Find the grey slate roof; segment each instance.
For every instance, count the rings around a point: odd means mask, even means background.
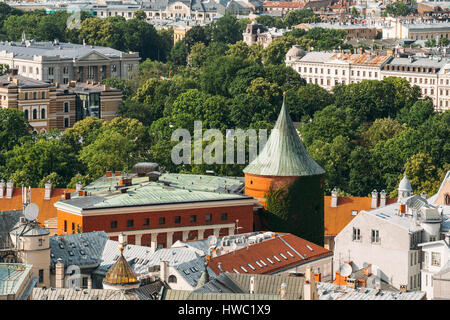
[[[50,267],[53,271],[56,263],[57,263],[57,259],[61,258],[65,266],[72,265],[77,265],[81,268],[85,267],[90,268],[90,267],[94,268],[100,265],[102,255],[105,245],[109,238],[103,230],[98,232],[93,232],[77,234],[73,234],[57,236],[57,235],[50,237],[51,261]]]
[[[17,87],[24,88],[46,88],[51,86],[52,85],[43,81],[37,80],[19,75],[15,75],[10,78],[19,80],[18,81],[18,85],[15,85],[12,80],[7,79],[11,76],[7,74],[6,75],[0,76],[0,83],[4,86],[2,87],[13,88]]]
[[[312,159],[306,151],[304,146],[294,126],[290,117],[286,105],[284,98],[283,103],[279,116],[267,142],[257,158],[248,165],[243,171],[248,174],[267,176],[301,176],[320,175],[325,173],[324,169]]]
[[[10,234],[12,234],[24,236],[39,236],[48,235],[49,231],[39,226],[39,223],[38,223],[34,221],[31,222],[27,221],[28,222],[24,223],[19,222],[11,229]]]
[[[89,289],[67,288],[34,288],[32,295],[32,300],[137,300],[136,295],[131,293],[125,292],[121,290]]]
[[[205,269],[204,264],[204,258],[197,258],[180,264],[175,267],[178,272],[180,276],[182,276],[187,283],[193,287],[197,287],[203,275]],[[212,270],[208,267],[207,267],[209,279],[216,276]]]
[[[161,300],[280,300],[280,295],[256,294],[232,293],[212,293],[192,292],[184,290],[165,290],[161,296]]]
[[[171,288],[165,283],[159,280],[156,281],[145,285],[142,285],[138,288],[127,290],[127,293],[134,294],[136,295],[139,300],[157,300],[160,292],[163,287],[167,289]]]
[[[9,234],[10,230],[14,227],[21,217],[23,217],[23,213],[22,210],[13,210],[9,211],[0,211],[0,247],[5,246],[9,243]]]

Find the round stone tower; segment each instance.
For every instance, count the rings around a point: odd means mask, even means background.
[[[267,227],[279,232],[290,232],[318,244],[323,244],[323,208],[324,204],[323,191],[323,178],[326,171],[312,159],[306,151],[297,131],[294,126],[288,112],[284,96],[281,110],[276,123],[263,149],[255,160],[250,163],[244,170],[245,178],[245,193],[257,199],[266,209],[274,215],[268,219],[272,221]],[[285,196],[273,196],[280,191]]]

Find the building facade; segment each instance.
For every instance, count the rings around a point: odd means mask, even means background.
[[[53,83],[67,84],[71,81],[85,82],[89,81],[94,82],[101,82],[104,78],[116,77],[124,79],[129,79],[138,72],[138,67],[140,59],[138,53],[132,52],[126,53],[110,48],[83,44],[61,43],[56,40],[53,42],[37,42],[33,40],[26,40],[25,33],[21,42],[0,42],[0,64],[6,64],[12,69],[17,69],[19,75],[33,79]]]

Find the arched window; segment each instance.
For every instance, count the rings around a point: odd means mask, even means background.
[[[29,119],[29,111],[28,110],[24,110],[25,117],[28,121]]]
[[[445,194],[444,199],[446,205],[450,205],[450,195],[449,194]]]
[[[177,279],[175,275],[170,275],[168,279],[168,283],[177,283]]]
[[[41,119],[45,119],[46,117],[46,110],[45,109],[41,109]]]
[[[33,109],[33,120],[37,119],[37,109]]]

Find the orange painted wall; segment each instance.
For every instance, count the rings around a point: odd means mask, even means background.
[[[80,229],[84,232],[86,232],[84,228],[83,221],[84,223],[83,217],[81,216],[69,213],[59,210],[57,210],[57,234],[60,235],[68,234],[72,234],[72,223],[76,224],[75,225],[75,234],[77,229],[77,224],[79,224],[82,229]],[[65,233],[64,229],[64,225],[66,220],[67,222],[67,230]]]
[[[249,174],[245,174],[245,191],[246,195],[251,196],[257,199],[261,204],[265,205],[265,196],[271,187],[275,190],[282,186],[290,184],[295,181],[298,177],[294,176],[289,177],[269,176],[261,176]]]

